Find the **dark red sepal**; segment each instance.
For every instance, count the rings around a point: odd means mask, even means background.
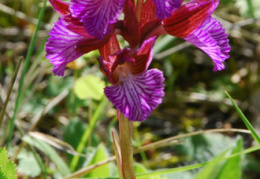
[[[151,0],[146,0],[142,7],[141,18],[141,28],[146,24],[149,22],[153,21],[158,20],[158,19],[156,15],[156,7],[153,1]]]
[[[55,10],[56,11],[62,16],[64,16],[70,13],[69,8],[69,4],[60,0],[49,0]]]
[[[187,3],[181,6],[180,9],[175,10],[170,17],[163,20],[163,24],[164,28],[168,34],[172,35],[177,37],[184,38],[191,34],[193,32],[212,14],[216,7],[215,1],[213,0],[194,0],[192,1]]]
[[[123,25],[121,30],[121,34],[124,38],[129,44],[132,48],[138,45],[141,37],[140,26],[137,19],[135,12],[135,6],[132,1],[133,0],[126,0],[124,10],[125,17],[123,23]]]
[[[105,76],[107,77],[108,81],[112,84],[117,84],[118,82],[118,75],[113,74],[112,70],[116,55],[113,59],[111,56],[111,55],[121,50],[117,39],[116,36],[117,35],[113,35],[105,45],[99,49],[99,50],[101,57],[98,58],[98,60],[100,64],[100,69]]]

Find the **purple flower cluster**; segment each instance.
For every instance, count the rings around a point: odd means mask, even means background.
[[[47,57],[54,66],[53,71],[55,75],[63,76],[67,64],[75,60],[79,57],[88,52],[98,49],[100,53],[99,61],[101,70],[112,85],[105,88],[104,91],[108,99],[127,117],[132,121],[144,121],[150,114],[162,101],[164,94],[164,78],[162,72],[157,69],[148,69],[153,57],[153,48],[156,38],[161,35],[168,34],[185,39],[196,46],[209,55],[215,64],[213,70],[215,71],[224,69],[224,62],[229,56],[230,47],[228,43],[227,35],[221,24],[215,19],[210,16],[219,4],[219,0],[192,0],[184,5],[182,0],[141,0],[71,0],[69,4],[59,0],[49,0],[54,8],[61,16],[52,29],[49,34],[50,36],[46,45]],[[120,35],[129,43],[129,48],[120,48],[116,35]]]

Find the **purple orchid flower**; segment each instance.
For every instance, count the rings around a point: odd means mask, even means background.
[[[150,114],[162,101],[164,94],[164,79],[163,75],[161,71],[156,69],[147,70],[152,60],[153,54],[153,47],[156,37],[152,37],[144,41],[141,47],[137,50],[133,50],[126,48],[122,50],[118,50],[115,54],[110,55],[105,58],[101,57],[99,59],[101,70],[107,77],[110,82],[113,86],[106,87],[104,91],[108,99],[127,117],[132,121],[142,121],[146,119]],[[115,37],[113,44],[119,49],[119,45]],[[110,51],[109,46],[105,51]]]
[[[54,8],[61,16],[52,29],[49,34],[50,36],[46,45],[47,57],[54,66],[53,71],[55,75],[63,76],[66,65],[86,53],[93,50],[98,49],[101,56],[99,60],[101,70],[108,79],[112,86],[106,87],[104,91],[107,97],[129,120],[136,121],[140,121],[145,120],[156,107],[162,102],[164,85],[164,79],[161,71],[154,69],[148,70],[148,67],[151,62],[153,55],[153,46],[157,37],[161,35],[168,34],[185,39],[193,44],[210,56],[215,64],[213,71],[224,69],[223,63],[229,56],[228,54],[230,50],[228,43],[227,35],[221,24],[215,19],[210,16],[219,4],[219,0],[193,0],[182,5],[183,0],[145,0],[137,0],[136,4],[134,0],[71,0],[70,4],[64,2],[60,0],[49,0]],[[121,49],[119,46],[116,35],[121,35],[128,43],[130,47]],[[123,13],[123,20],[118,20],[119,16]]]

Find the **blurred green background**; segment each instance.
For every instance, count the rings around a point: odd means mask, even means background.
[[[55,76],[51,73],[52,65],[45,57],[45,44],[50,29],[59,16],[48,2],[33,49],[33,53],[25,76],[23,89],[21,94],[22,100],[15,119],[15,128],[8,151],[17,165],[17,170],[19,178],[42,178],[44,175],[36,159],[35,154],[42,160],[47,175],[54,178],[59,178],[86,166],[97,163],[113,155],[111,130],[117,129],[116,109],[104,98],[103,89],[108,82],[100,71],[97,59],[99,55],[98,50],[85,55],[69,65],[64,78]],[[258,132],[260,131],[260,62],[260,0],[222,0],[214,15],[223,25],[229,35],[231,49],[230,57],[225,63],[226,68],[220,72],[212,72],[213,64],[210,58],[201,51],[183,40],[168,36],[160,37],[156,42],[154,59],[150,68],[155,67],[163,71],[166,79],[165,96],[163,102],[146,121],[134,124],[134,131],[133,144],[135,148],[169,137],[201,130],[238,128],[247,129],[225,93],[225,90],[230,94]],[[227,152],[241,151],[243,147],[247,148],[256,144],[251,135],[233,132],[228,133],[199,135],[179,140],[162,147],[157,147],[135,155],[136,170],[141,173],[151,170],[184,166],[208,161]],[[20,56],[27,56],[29,44],[35,31],[39,13],[44,4],[42,0],[0,0],[0,110],[5,100]],[[239,165],[233,166],[223,163],[214,164],[215,174],[209,178],[236,178],[255,179],[260,178],[260,152],[256,151],[236,160]],[[0,129],[0,143],[1,147],[5,146],[10,132],[10,122],[14,112],[23,63],[18,74],[6,111],[3,123]],[[205,172],[200,168],[186,171],[170,173],[159,178],[207,178]],[[117,170],[114,163],[110,163],[102,168],[96,169],[89,173],[87,177],[101,177],[116,176]],[[81,152],[77,149],[86,130],[90,131]],[[79,161],[75,166],[72,161],[76,151],[82,154]],[[237,171],[234,175],[228,176],[231,171]]]

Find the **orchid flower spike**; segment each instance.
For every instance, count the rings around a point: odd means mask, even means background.
[[[107,97],[129,120],[136,121],[142,121],[147,118],[154,109],[162,102],[164,85],[164,78],[161,71],[155,69],[147,70],[153,58],[153,46],[157,37],[167,34],[185,39],[202,50],[212,59],[215,64],[213,70],[216,71],[224,69],[224,61],[229,57],[230,47],[228,43],[227,35],[221,24],[215,19],[211,17],[219,3],[219,0],[192,0],[184,4],[182,0],[138,0],[137,1],[131,0],[71,0],[70,3],[66,3],[61,0],[49,0],[54,8],[61,16],[49,33],[50,36],[46,45],[46,56],[54,66],[53,71],[55,75],[63,76],[67,64],[75,60],[84,54],[97,49],[99,50],[101,56],[98,60],[100,64],[100,68],[112,86],[106,87],[104,91]],[[116,35],[121,35],[129,45],[121,50]]]

